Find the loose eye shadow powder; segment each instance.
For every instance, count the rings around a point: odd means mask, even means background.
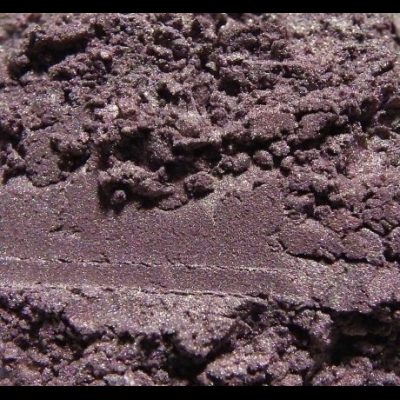
[[[271,385],[275,386],[400,385],[399,354],[400,344],[400,105],[398,51],[399,18],[384,14],[153,13],[29,14],[2,14],[0,26],[0,385]]]

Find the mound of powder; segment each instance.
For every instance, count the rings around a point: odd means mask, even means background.
[[[400,311],[400,94],[398,61],[400,22],[395,15],[379,14],[158,13],[98,13],[38,14],[2,14],[0,25],[0,385],[400,385],[399,355]]]

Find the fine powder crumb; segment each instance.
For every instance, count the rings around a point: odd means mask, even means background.
[[[270,385],[275,386],[400,385],[399,355],[400,153],[399,17],[386,14],[154,13],[26,13],[0,16],[0,232],[0,269],[8,278],[0,278],[0,385]],[[112,272],[110,281],[100,283],[87,272],[91,268]],[[147,267],[138,279],[129,273],[116,288],[119,271]],[[49,279],[54,265],[70,266],[67,274]],[[12,276],[10,258],[19,266],[29,264],[20,275]],[[163,282],[160,271],[168,271]]]
[[[395,70],[396,56],[392,22],[381,16],[379,20],[363,15],[326,17],[322,15],[213,14],[68,14],[21,16],[14,23],[25,24],[16,40],[5,41],[0,118],[3,135],[1,142],[1,175],[3,183],[16,176],[25,175],[35,186],[44,187],[68,180],[71,174],[87,166],[98,170],[100,194],[105,207],[122,206],[130,202],[167,209],[181,207],[193,199],[193,187],[184,183],[195,181],[198,173],[209,175],[207,187],[196,191],[196,197],[212,193],[210,181],[223,180],[225,175],[242,175],[253,165],[263,169],[280,168],[294,176],[307,175],[311,180],[313,175],[332,182],[349,175],[346,170],[364,149],[360,144],[363,139],[370,151],[377,151],[389,141],[394,145],[397,140],[398,83]],[[167,201],[178,193],[182,194],[180,202]],[[396,164],[385,155],[381,163]]]

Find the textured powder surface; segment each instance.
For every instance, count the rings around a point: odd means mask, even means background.
[[[400,20],[389,14],[149,13],[71,14],[23,14],[0,17],[0,385],[271,385],[275,386],[400,385],[400,92],[398,63]]]

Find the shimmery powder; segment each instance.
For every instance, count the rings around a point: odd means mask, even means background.
[[[146,13],[32,14],[7,14],[0,18],[0,310],[0,385],[326,385],[400,385],[399,359],[400,293],[399,257],[400,253],[400,105],[397,24],[388,14]]]

